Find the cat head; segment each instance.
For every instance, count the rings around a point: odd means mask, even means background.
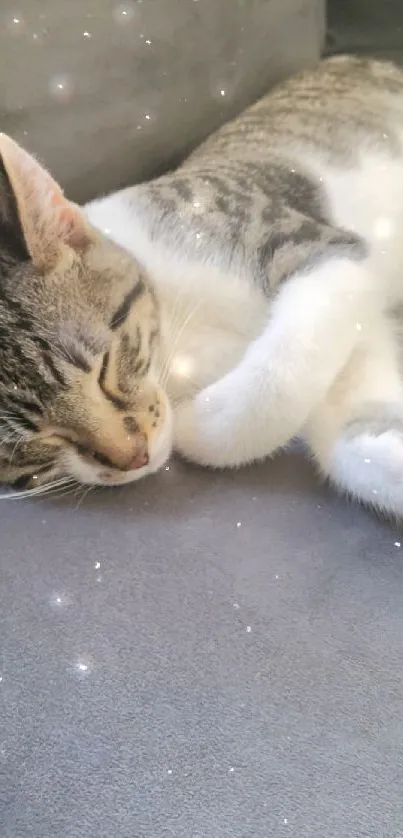
[[[171,410],[165,393],[159,385],[160,335],[158,304],[145,275],[132,256],[90,226],[82,210],[63,196],[62,190],[34,158],[3,133],[0,137],[0,482],[27,489],[53,484],[66,477],[83,483],[112,485],[130,482],[160,467],[171,452]]]

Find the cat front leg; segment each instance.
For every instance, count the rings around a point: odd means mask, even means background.
[[[251,345],[238,365],[226,375],[177,410],[174,420],[176,449],[186,458],[210,467],[236,467],[270,455],[298,434],[317,404],[321,401],[366,331],[371,329],[376,310],[372,280],[365,265],[346,258],[334,259],[288,281],[283,287],[273,307],[271,318],[263,332]]]

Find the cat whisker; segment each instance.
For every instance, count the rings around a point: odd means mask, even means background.
[[[22,499],[40,495],[50,494],[54,490],[66,487],[66,488],[74,482],[77,483],[74,477],[64,477],[49,483],[43,484],[42,486],[18,492],[12,492],[0,495],[0,500],[7,500]]]
[[[170,352],[164,364],[160,378],[160,386],[164,386],[169,375],[172,363],[175,353],[177,347],[181,337],[182,337],[183,333],[202,303],[198,302],[185,317],[185,318],[173,340]]]

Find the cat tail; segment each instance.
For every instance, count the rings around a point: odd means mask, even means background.
[[[273,305],[269,322],[262,333],[250,346],[238,366],[179,409],[176,418],[176,449],[187,458],[210,467],[236,467],[271,455],[300,433],[310,416],[321,402],[365,334],[372,329],[379,312],[376,287],[367,259],[355,260],[346,254],[322,262],[284,282]]]

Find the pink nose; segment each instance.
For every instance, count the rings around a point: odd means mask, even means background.
[[[149,460],[148,450],[146,445],[143,445],[130,460],[127,464],[124,465],[122,470],[127,471],[139,469],[144,467],[148,464]]]

